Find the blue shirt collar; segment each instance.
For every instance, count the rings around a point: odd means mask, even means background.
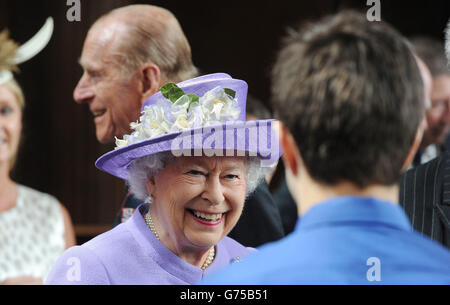
[[[296,231],[303,230],[308,230],[318,226],[334,224],[335,225],[353,223],[377,223],[403,230],[411,231],[412,227],[407,217],[401,207],[397,204],[369,197],[345,196],[333,198],[320,203],[314,206],[304,215],[297,222],[296,227]]]

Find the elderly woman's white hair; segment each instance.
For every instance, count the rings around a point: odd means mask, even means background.
[[[151,199],[147,190],[146,183],[149,178],[158,174],[171,159],[175,158],[171,152],[161,152],[159,153],[143,157],[136,160],[130,165],[128,184],[133,195],[138,199],[143,200],[147,200]],[[272,168],[261,167],[260,159],[256,157],[245,157],[246,167],[246,197],[250,195],[256,188],[259,183],[263,180],[265,176]]]

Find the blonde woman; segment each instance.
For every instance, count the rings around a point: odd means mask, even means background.
[[[0,35],[0,284],[42,284],[51,266],[65,249],[75,244],[74,232],[68,212],[60,202],[52,196],[19,184],[11,179],[10,174],[16,159],[22,131],[22,117],[25,104],[23,92],[11,73],[16,70],[17,58],[21,56],[17,44],[8,38],[8,33],[4,30]]]

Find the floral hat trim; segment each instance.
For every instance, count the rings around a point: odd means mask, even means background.
[[[196,128],[222,124],[238,120],[241,110],[235,97],[236,92],[231,89],[218,86],[210,90],[200,97],[194,94],[187,94],[174,83],[169,83],[161,87],[161,94],[166,98],[158,100],[156,104],[144,107],[142,114],[138,121],[130,124],[131,129],[134,130],[130,135],[125,135],[122,140],[116,137],[116,149],[120,148],[163,135]]]

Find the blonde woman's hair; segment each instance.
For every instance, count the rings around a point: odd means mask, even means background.
[[[7,70],[13,72],[17,72],[19,70],[14,60],[15,55],[19,46],[16,42],[9,38],[9,34],[8,30],[3,30],[0,34],[0,71]],[[22,112],[25,105],[25,100],[23,92],[20,86],[16,80],[13,78],[0,85],[5,87],[12,92],[20,108]],[[11,170],[14,166],[17,159],[17,150],[12,157],[9,163],[9,169]]]
[[[13,72],[18,72],[19,70],[14,60],[14,56],[15,56],[19,46],[16,42],[9,38],[9,30],[3,30],[0,34],[0,71],[7,70]],[[12,79],[3,84],[7,88],[12,91],[21,109],[23,109],[25,104],[24,94],[21,88],[17,82],[13,77]]]

